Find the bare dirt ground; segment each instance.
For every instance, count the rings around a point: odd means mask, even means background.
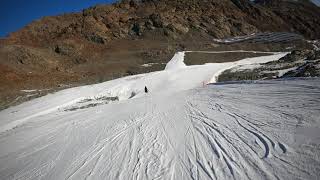
[[[247,58],[256,57],[267,55],[271,55],[271,53],[264,53],[244,52],[232,52],[216,53],[196,52],[190,52],[186,53],[185,61],[186,65],[201,65],[207,63],[215,63],[232,62]]]

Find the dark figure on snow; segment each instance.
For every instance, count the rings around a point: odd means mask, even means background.
[[[144,91],[145,89],[145,93],[148,93],[148,90],[146,86],[145,85]]]

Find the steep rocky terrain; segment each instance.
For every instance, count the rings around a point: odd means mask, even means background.
[[[257,64],[248,66],[237,66],[233,68],[227,70],[222,73],[219,77],[219,81],[223,82],[228,81],[256,80],[267,79],[289,78],[298,77],[320,77],[320,50],[295,50],[283,57],[278,60],[265,63],[261,64]]]
[[[165,64],[176,50],[190,49],[196,50],[245,48],[255,50],[280,50],[293,44],[277,45],[264,43],[259,45],[244,44],[231,46],[227,45],[218,45],[213,42],[213,38],[225,38],[250,34],[260,32],[291,32],[299,34],[308,39],[320,39],[320,9],[310,3],[302,1],[294,2],[273,0],[252,2],[248,0],[153,0],[132,1],[126,0],[112,5],[99,5],[86,9],[81,12],[50,17],[46,17],[35,21],[18,31],[11,34],[6,38],[0,41],[0,106],[5,107],[14,100],[26,94],[20,90],[29,89],[45,89],[45,92],[76,85],[94,83],[116,78],[127,75],[153,71],[163,69]],[[305,47],[304,41],[298,43]],[[144,64],[153,64],[148,67]]]

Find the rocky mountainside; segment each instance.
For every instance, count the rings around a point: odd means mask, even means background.
[[[195,0],[144,0],[140,2],[126,0],[119,3],[111,5],[99,5],[84,10],[80,13],[69,14],[51,17],[46,17],[40,20],[34,22],[17,32],[10,35],[8,40],[13,43],[18,43],[30,45],[38,45],[43,46],[56,43],[66,39],[75,38],[100,44],[106,44],[112,40],[144,35],[147,32],[151,31],[162,30],[164,35],[176,37],[180,34],[185,34],[193,30],[204,32],[211,36],[218,38],[241,35],[262,31],[286,31],[295,32],[303,35],[308,38],[320,38],[320,32],[316,30],[320,27],[320,22],[319,18],[320,14],[319,8],[311,3],[303,2],[272,0],[261,2],[252,3],[247,0],[207,0],[203,1]]]
[[[58,87],[62,88],[79,84],[88,84],[132,74],[161,70],[176,50],[190,49],[199,50],[231,48],[226,46],[221,47],[213,43],[214,38],[225,38],[261,32],[290,32],[299,34],[308,39],[320,39],[320,8],[310,3],[303,1],[285,1],[273,0],[252,2],[248,0],[142,0],[138,1],[124,0],[111,5],[99,5],[85,9],[81,12],[43,18],[35,21],[18,31],[11,34],[6,38],[0,41],[0,86],[1,102],[7,103],[20,96],[19,91],[25,89],[54,89]],[[262,44],[248,47],[272,50],[278,46]]]

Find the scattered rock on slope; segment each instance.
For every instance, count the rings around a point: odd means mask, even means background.
[[[262,64],[258,64],[253,67],[245,66],[239,66],[225,71],[220,75],[218,79],[220,82],[229,81],[249,80],[270,79],[282,78],[295,77],[320,77],[320,51],[316,50],[296,50],[283,57],[278,60]]]

